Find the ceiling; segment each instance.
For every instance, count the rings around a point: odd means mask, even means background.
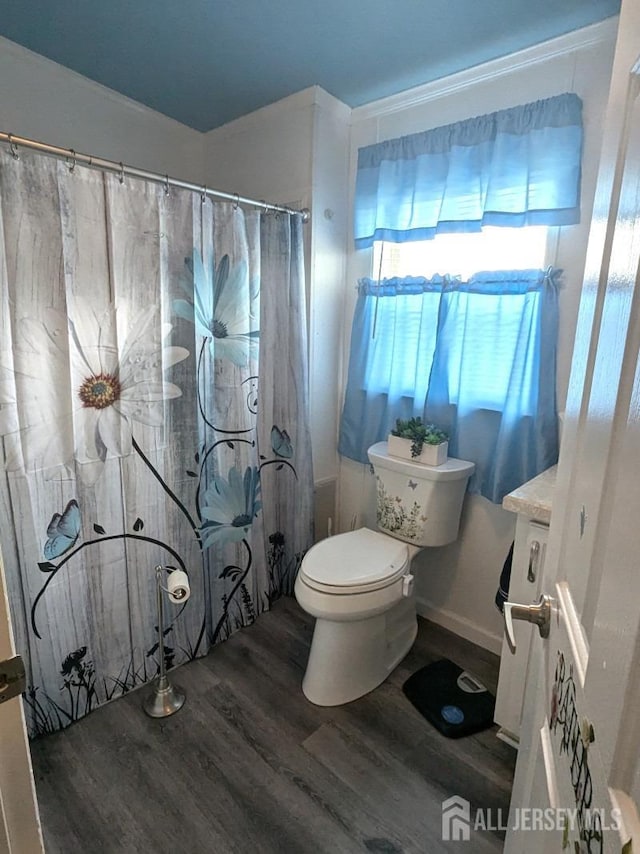
[[[621,0],[25,0],[0,0],[0,32],[3,36],[200,131],[207,131],[316,83],[348,105],[354,107],[473,66],[617,14]]]

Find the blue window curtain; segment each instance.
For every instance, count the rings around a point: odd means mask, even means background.
[[[505,494],[557,462],[558,444],[556,401],[557,277],[553,271],[523,270],[475,274],[466,282],[454,277],[386,279],[379,284],[370,279],[361,280],[352,331],[349,370],[338,448],[342,455],[365,464],[369,445],[386,438],[398,418],[418,416],[443,428],[450,434],[449,455],[477,463],[468,490],[499,504]]]
[[[582,102],[574,93],[564,94],[445,126],[368,146],[359,150],[355,200],[355,248],[370,248],[376,240],[399,242],[431,239],[439,233],[479,231],[485,225],[516,227],[531,225],[567,225],[579,222],[582,139]]]

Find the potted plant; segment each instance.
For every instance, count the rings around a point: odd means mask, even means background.
[[[388,450],[391,455],[428,465],[437,466],[446,462],[448,457],[448,434],[433,424],[423,424],[422,419],[418,417],[407,420],[397,419],[395,427],[388,436]]]

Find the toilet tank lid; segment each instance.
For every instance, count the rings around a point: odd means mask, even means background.
[[[408,562],[409,552],[406,544],[387,535],[363,527],[357,530],[327,538],[314,545],[304,557],[301,568],[304,574],[313,581],[325,585],[337,587],[351,587],[374,583],[398,574],[404,569]]]
[[[388,443],[384,441],[372,445],[368,450],[369,461],[375,466],[377,464],[385,468],[411,476],[429,480],[457,480],[470,477],[474,471],[476,465],[472,462],[450,457],[442,465],[432,466],[407,460],[388,454]]]

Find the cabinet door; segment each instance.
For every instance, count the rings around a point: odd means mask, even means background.
[[[519,621],[514,623],[516,646],[515,655],[511,652],[505,638],[503,638],[500,668],[494,720],[500,727],[499,736],[510,743],[517,744],[519,737],[524,690],[530,646],[535,626]],[[537,523],[519,515],[517,519],[514,551],[509,591],[509,601],[532,603],[538,599],[548,536],[548,526]]]

